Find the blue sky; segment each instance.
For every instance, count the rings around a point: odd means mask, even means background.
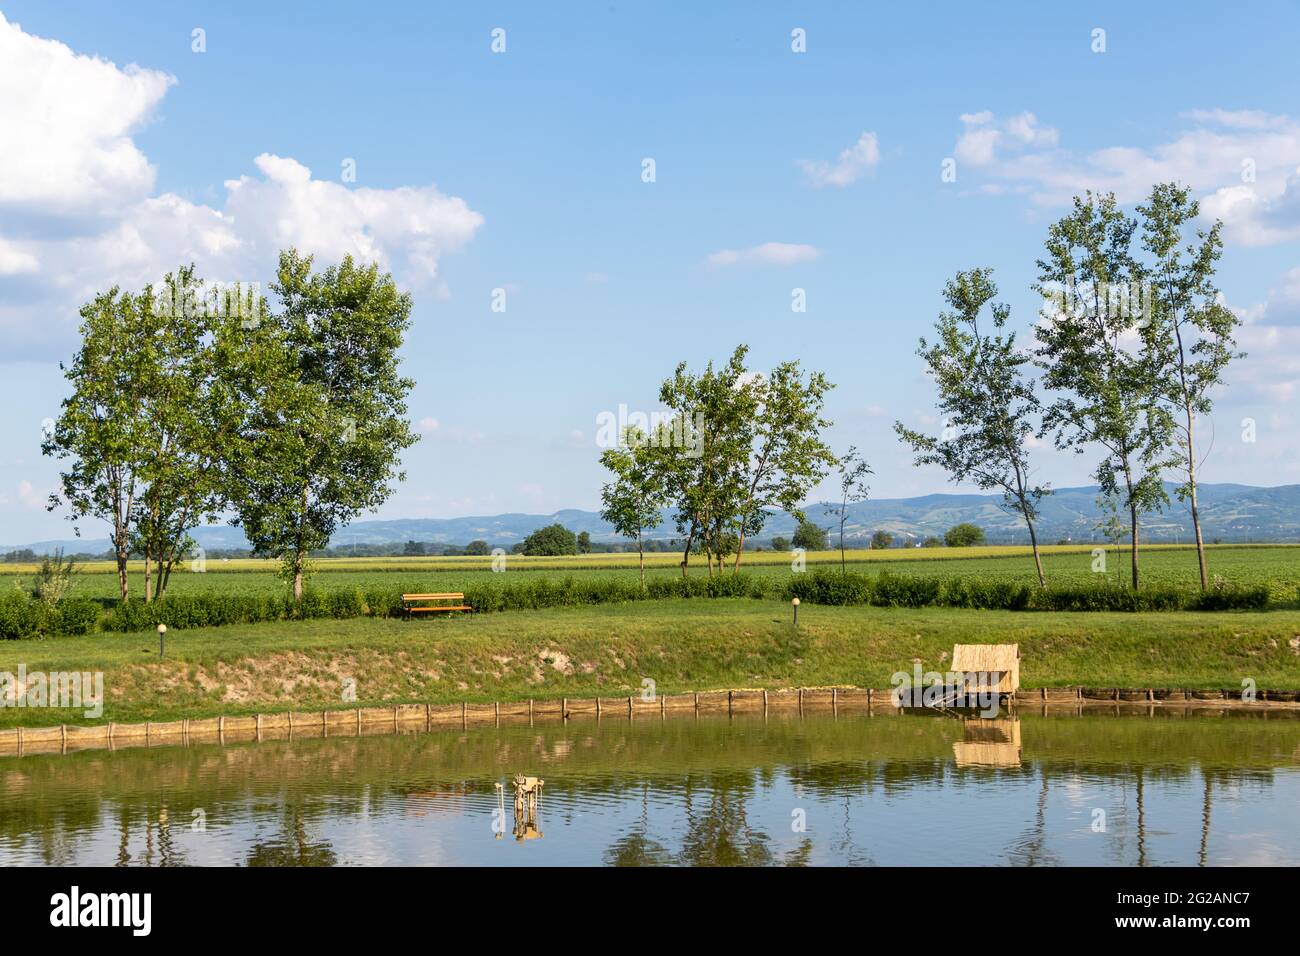
[[[275,248],[290,240],[328,260],[350,251],[377,256],[417,300],[405,368],[418,383],[409,405],[425,438],[405,456],[408,481],[379,513],[386,518],[594,508],[600,488],[595,418],[622,405],[653,411],[659,382],[682,359],[697,367],[746,341],[756,369],[796,356],[838,384],[829,404],[834,448],[856,443],[871,459],[877,498],[946,490],[943,474],[914,469],[892,435],[892,421],[933,425],[933,399],[914,350],[938,312],[943,282],[960,268],[992,266],[1017,327],[1028,330],[1039,304],[1029,289],[1047,225],[1087,185],[1112,190],[1131,203],[1156,179],[1182,179],[1228,227],[1219,284],[1246,321],[1240,343],[1250,351],[1220,398],[1204,480],[1272,484],[1300,482],[1295,406],[1300,394],[1300,108],[1293,61],[1300,11],[1295,4],[1066,5],[643,4],[361,5],[14,3],[0,2],[0,150],[9,173],[0,182],[0,401],[11,411],[0,425],[0,542],[67,536],[67,523],[41,508],[58,470],[39,455],[41,421],[56,414],[63,387],[56,362],[73,354],[77,305],[99,287],[140,284],[187,260],[213,279],[269,282]],[[1060,485],[1083,483],[1092,461],[1040,451],[1039,478]],[[1257,420],[1258,441],[1240,441],[1242,418]],[[791,312],[793,288],[806,290],[807,312]],[[793,29],[806,31],[806,53],[791,51]],[[506,312],[491,311],[493,289],[506,290]],[[944,159],[956,160],[957,181],[941,181]],[[493,29],[505,30],[505,52],[491,51]],[[642,181],[644,159],[655,160],[655,182]],[[202,29],[207,51],[194,53],[194,29]],[[355,183],[341,177],[347,159],[355,160]]]

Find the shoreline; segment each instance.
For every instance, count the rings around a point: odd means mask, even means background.
[[[772,711],[802,714],[807,710],[874,716],[897,716],[906,710],[894,704],[894,688],[823,687],[813,688],[707,690],[646,698],[636,696],[513,700],[488,703],[433,704],[426,703],[194,718],[157,722],[0,728],[0,757],[60,754],[125,747],[188,746],[191,742],[224,744],[338,736],[356,737],[395,733],[476,727],[583,719],[628,720],[707,715],[764,715]],[[1296,691],[1259,691],[1257,699],[1248,703],[1226,691],[1142,688],[1100,688],[1068,687],[1021,690],[1003,697],[1007,708],[1001,716],[1013,716],[1027,708],[1045,715],[1083,714],[1085,710],[1153,716],[1156,710],[1215,715],[1231,712],[1300,712]]]

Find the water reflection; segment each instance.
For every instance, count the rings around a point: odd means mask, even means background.
[[[1293,823],[1300,800],[1300,721],[1286,714],[1258,717],[1027,716],[989,721],[915,716],[772,717],[582,722],[376,737],[0,758],[0,864],[332,866],[358,864],[565,864],[725,866],[923,864],[1044,866],[1066,864],[1147,866],[1300,863],[1300,835]],[[545,775],[545,821],[540,800],[509,817],[515,774]]]

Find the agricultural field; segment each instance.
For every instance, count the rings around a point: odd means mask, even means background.
[[[624,553],[545,557],[507,556],[505,572],[493,572],[491,557],[334,558],[318,560],[309,585],[323,590],[376,587],[414,591],[455,591],[489,580],[499,584],[534,576],[636,579],[637,555]],[[1036,581],[1029,549],[1018,545],[956,549],[849,550],[846,555],[849,570],[943,577],[961,576],[1030,583]],[[1268,585],[1274,604],[1294,605],[1300,597],[1300,545],[1223,545],[1208,547],[1209,572],[1239,586]],[[202,574],[191,570],[189,561],[178,565],[168,590],[177,595],[235,591],[243,593],[283,593],[286,588],[274,561],[252,559],[208,560]],[[1143,549],[1142,564],[1143,584],[1197,587],[1196,551],[1188,546],[1153,545]],[[1049,584],[1085,584],[1099,582],[1092,544],[1043,547],[1044,564]],[[72,595],[109,601],[117,596],[115,566],[109,561],[82,565]],[[745,553],[741,568],[748,574],[781,577],[792,575],[792,554],[768,551]],[[1126,548],[1106,548],[1104,579],[1123,587],[1128,582],[1128,553]],[[647,577],[679,577],[679,553],[646,555]],[[35,565],[0,565],[0,590],[31,579]],[[839,551],[808,553],[807,570],[839,568]],[[142,595],[142,563],[131,563],[132,595]],[[705,576],[703,561],[692,556],[691,576]]]

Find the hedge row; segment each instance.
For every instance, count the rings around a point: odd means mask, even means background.
[[[1116,611],[1129,612],[1185,610],[1263,610],[1270,604],[1268,586],[1239,586],[1220,583],[1206,592],[1193,592],[1170,586],[1148,587],[1138,591],[1109,584],[1038,587],[1028,584],[972,578],[939,578],[907,576],[884,572],[875,577],[853,573],[844,574],[820,571],[790,580],[783,589],[783,597],[817,604],[898,607],[940,606],[961,608],[1048,611]]]
[[[102,608],[99,602],[90,599],[66,598],[57,607],[16,592],[0,599],[0,638],[9,639],[43,634],[78,635],[90,633],[96,629],[102,615]]]
[[[771,597],[817,604],[898,607],[935,606],[980,609],[1082,611],[1259,610],[1269,606],[1269,588],[1219,584],[1203,594],[1170,587],[1150,587],[1137,592],[1112,585],[1035,587],[1031,585],[993,580],[907,576],[884,572],[874,577],[862,574],[818,571],[781,582],[771,577],[731,574],[710,578],[653,578],[643,587],[638,580],[545,578],[502,584],[475,583],[465,591],[467,603],[482,613],[674,598]],[[290,597],[260,594],[172,594],[149,605],[137,600],[111,606],[105,615],[100,601],[67,598],[55,608],[17,593],[0,599],[0,638],[87,634],[99,628],[112,632],[135,632],[154,629],[159,623],[178,629],[313,618],[399,617],[403,614],[402,591],[384,588],[308,590],[297,605]]]

